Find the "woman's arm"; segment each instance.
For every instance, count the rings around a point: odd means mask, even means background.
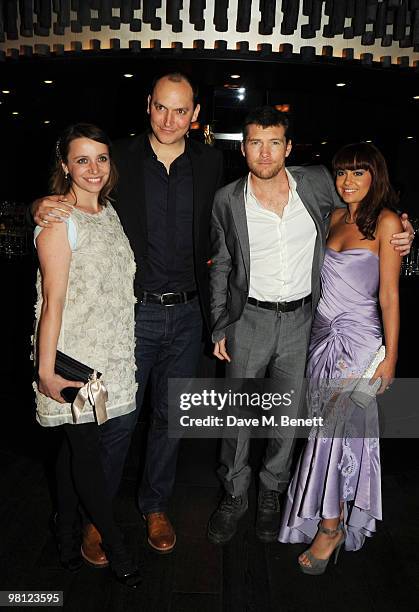
[[[381,214],[378,222],[377,235],[379,242],[380,275],[379,300],[382,313],[386,351],[386,356],[377,369],[372,380],[382,377],[382,383],[378,393],[383,393],[394,377],[398,353],[399,323],[399,282],[401,258],[390,243],[390,239],[392,235],[401,231],[401,223],[399,217],[394,213],[385,209]]]
[[[70,386],[81,387],[84,383],[73,381],[68,381],[56,374],[54,370],[58,338],[61,330],[62,314],[66,297],[71,257],[71,251],[67,235],[67,224],[54,224],[49,231],[42,231],[37,238],[37,248],[42,278],[42,290],[43,300],[38,330],[38,355],[39,391],[45,395],[61,403],[66,403],[60,393],[63,388]]]

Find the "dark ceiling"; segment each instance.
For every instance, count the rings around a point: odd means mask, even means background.
[[[272,33],[277,15],[281,15],[281,35],[296,34],[300,12],[309,19],[301,29],[301,37],[309,42],[319,34],[331,39],[336,35],[343,35],[350,47],[350,40],[362,36],[362,45],[372,45],[378,38],[383,47],[389,47],[397,42],[401,49],[419,51],[419,0],[281,0],[238,0],[234,23],[236,31],[244,34],[243,39],[250,30],[252,13],[252,4],[257,2],[260,15],[258,30],[260,34],[268,36]],[[173,32],[183,32],[183,23],[180,12],[184,5],[183,0],[171,0],[167,2],[164,18],[157,17],[157,10],[162,8],[161,0],[32,0],[4,0],[0,4],[0,42],[7,36],[9,40],[17,39],[20,34],[27,37],[38,36],[47,36],[52,33],[62,35],[69,26],[74,33],[80,33],[83,27],[89,27],[92,32],[100,30],[102,26],[107,26],[116,31],[124,24],[129,24],[132,32],[141,32],[143,22],[150,25],[158,41],[158,33],[163,27],[170,26]],[[231,11],[229,0],[193,0],[189,3],[188,20],[198,34],[206,29],[205,16],[213,22],[221,40],[230,27]],[[322,12],[328,17],[328,24],[322,27]],[[136,18],[134,11],[141,9],[142,19]],[[113,9],[118,9],[118,15],[114,14]]]

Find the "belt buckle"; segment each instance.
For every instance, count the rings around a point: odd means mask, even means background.
[[[280,311],[280,313],[286,312],[286,308],[285,304],[287,303],[280,302],[276,302],[276,311],[277,315]]]
[[[165,306],[171,306],[175,305],[174,303],[170,304],[166,304],[165,302],[165,298],[168,296],[173,296],[177,295],[176,293],[172,292],[169,292],[161,294],[160,299],[160,303]]]

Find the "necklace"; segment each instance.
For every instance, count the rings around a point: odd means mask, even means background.
[[[344,220],[345,224],[350,224],[348,225],[355,224],[356,222],[356,220],[352,221],[348,221],[348,213],[349,215],[348,211],[345,215]]]

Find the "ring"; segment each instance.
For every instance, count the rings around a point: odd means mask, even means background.
[[[43,222],[46,224],[50,223],[49,222],[46,218],[43,218]]]

